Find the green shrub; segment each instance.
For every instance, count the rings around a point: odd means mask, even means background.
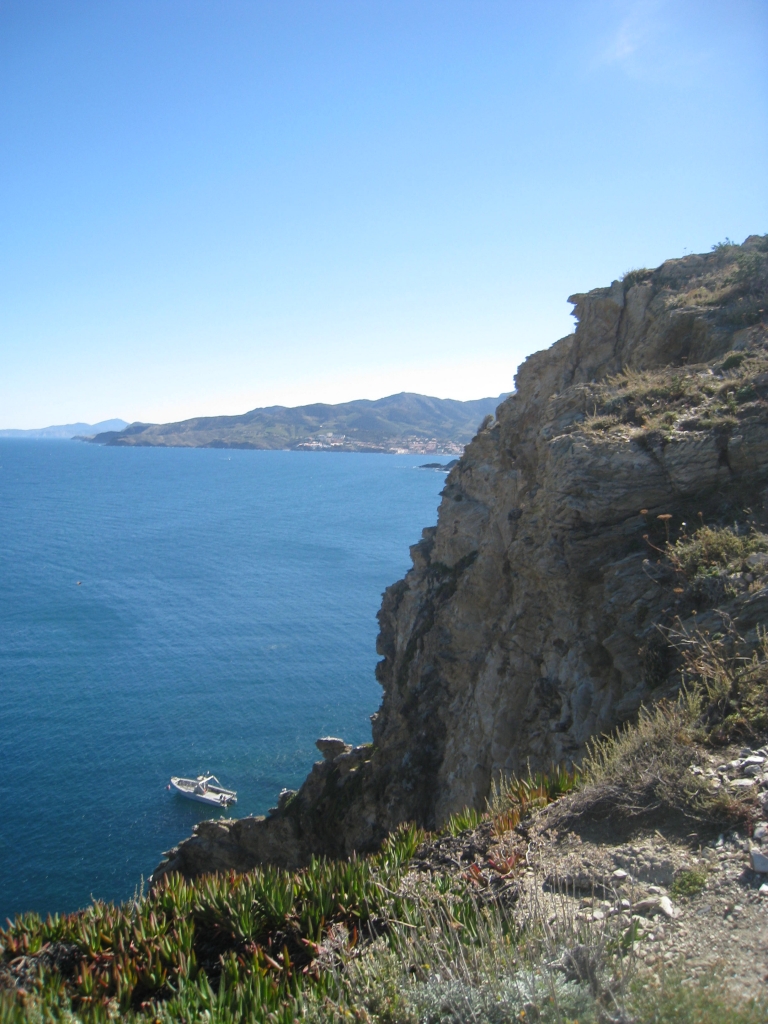
[[[707,878],[706,872],[694,870],[686,870],[678,873],[672,883],[670,889],[670,893],[674,898],[691,897],[696,895],[704,889]]]
[[[732,353],[727,356],[722,364],[721,369],[725,371],[740,367],[744,359],[743,353]]]
[[[690,580],[698,574],[713,568],[725,568],[732,564],[740,567],[749,555],[756,552],[768,550],[768,537],[755,531],[748,534],[740,534],[730,528],[702,526],[692,535],[679,540],[667,548],[667,554],[671,562]]]

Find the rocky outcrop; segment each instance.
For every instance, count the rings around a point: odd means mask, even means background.
[[[665,566],[654,555],[667,530],[698,517],[721,521],[732,515],[762,515],[768,478],[768,371],[737,393],[728,391],[728,366],[768,354],[765,310],[768,257],[766,239],[753,236],[741,246],[724,246],[709,254],[668,261],[654,271],[636,271],[607,287],[573,296],[576,332],[526,360],[517,374],[517,392],[498,407],[496,418],[479,432],[447,478],[437,523],[411,550],[414,568],[386,591],[379,615],[381,708],[373,718],[373,747],[328,747],[300,790],[266,819],[204,823],[157,871],[243,869],[263,860],[298,865],[317,852],[337,856],[374,848],[390,828],[407,819],[432,828],[462,806],[482,807],[495,776],[579,758],[589,737],[609,729],[670,685],[668,660],[656,624],[714,612],[704,602],[680,597]],[[743,629],[755,628],[768,593],[742,603]]]

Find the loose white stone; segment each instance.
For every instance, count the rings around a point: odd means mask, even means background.
[[[616,869],[612,874],[612,876],[615,880],[620,881],[627,880],[628,874],[625,870],[621,869]]]
[[[750,862],[753,871],[760,873],[768,873],[768,857],[757,848],[753,847],[750,851]]]
[[[756,781],[754,778],[739,778],[729,781],[732,788],[745,789],[754,786]]]
[[[753,836],[755,840],[762,840],[768,833],[768,825],[764,822],[760,822],[755,826]]]
[[[768,883],[763,883],[758,890],[761,895],[768,896]]]
[[[662,896],[659,901],[659,909],[668,919],[675,919],[680,915],[680,911],[674,905],[668,896]]]

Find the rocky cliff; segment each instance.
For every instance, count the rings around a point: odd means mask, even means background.
[[[384,691],[381,708],[373,718],[373,745],[351,749],[340,741],[319,743],[324,755],[297,794],[283,793],[278,808],[265,819],[203,823],[155,872],[245,869],[265,860],[296,866],[317,852],[337,856],[375,847],[390,828],[407,819],[431,828],[465,805],[481,807],[497,775],[579,758],[589,737],[633,716],[640,705],[674,686],[674,663],[657,625],[712,622],[730,611],[741,633],[752,631],[768,609],[768,592],[740,579],[683,586],[663,555],[663,544],[701,522],[757,523],[764,514],[768,476],[768,237],[751,236],[742,246],[728,245],[629,274],[609,287],[573,296],[576,331],[525,361],[517,376],[517,390],[473,440],[447,479],[437,522],[412,549],[413,569],[386,591],[380,613],[378,678]]]

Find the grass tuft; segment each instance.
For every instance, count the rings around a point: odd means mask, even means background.
[[[740,570],[747,568],[746,561],[749,555],[757,552],[768,551],[768,538],[763,534],[753,531],[746,535],[740,534],[733,529],[702,526],[692,536],[682,538],[667,547],[666,553],[673,566],[678,569],[691,581],[698,575],[707,573],[711,570],[733,566],[734,570]]]
[[[707,877],[706,872],[691,869],[679,872],[673,881],[670,887],[670,895],[676,899],[693,897],[702,891],[706,885]]]

